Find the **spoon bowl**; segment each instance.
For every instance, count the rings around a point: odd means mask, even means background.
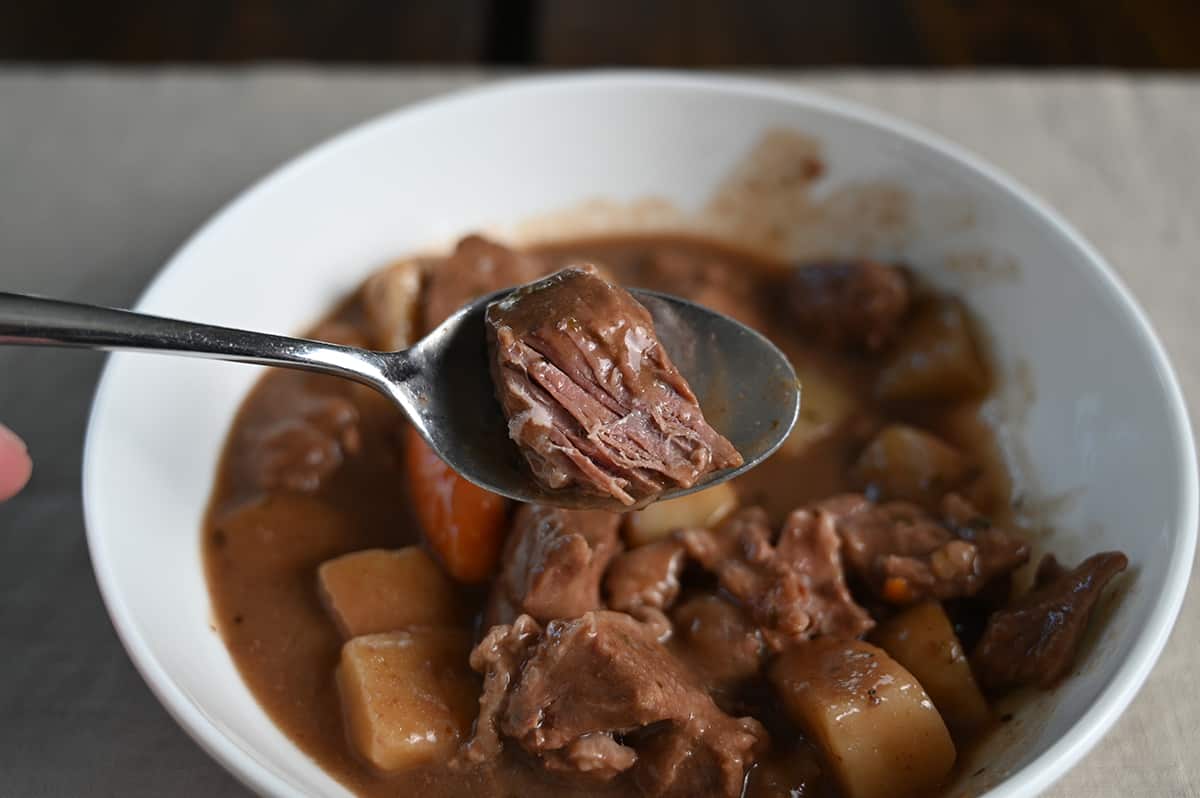
[[[506,293],[507,289],[479,299],[462,308],[409,349],[395,352],[378,352],[321,342],[180,321],[126,311],[0,292],[0,343],[153,351],[310,370],[353,379],[377,389],[394,401],[439,456],[467,480],[491,491],[519,501],[576,507],[629,510],[614,499],[542,488],[534,479],[507,433],[507,423],[495,398],[487,351],[484,315],[489,303]],[[727,480],[753,467],[781,445],[796,421],[801,390],[787,357],[764,337],[732,319],[682,299],[636,289],[632,293],[651,312],[660,340],[697,396],[709,422],[737,448],[745,461],[741,467],[714,472],[689,488],[666,491],[656,498],[663,499],[683,495]]]
[[[508,292],[502,291],[466,305],[404,354],[416,367],[416,376],[406,381],[389,379],[388,386],[402,385],[415,402],[408,413],[429,444],[449,466],[469,480],[493,492],[524,502],[625,511],[631,509],[613,498],[545,489],[534,481],[516,445],[508,438],[506,421],[494,394],[484,330],[486,305]],[[739,468],[716,471],[690,487],[664,491],[656,500],[679,497],[731,479],[760,463],[783,443],[796,421],[800,404],[800,387],[787,357],[765,337],[733,319],[688,301],[651,291],[631,289],[633,296],[651,312],[660,341],[695,393],[709,423],[735,446],[745,461]],[[405,396],[389,394],[402,405]]]

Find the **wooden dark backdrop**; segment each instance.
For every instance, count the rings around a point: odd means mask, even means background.
[[[1179,69],[1200,69],[1200,0],[687,0],[117,0],[0,0],[0,61],[93,61],[118,63],[288,61],[376,63],[504,64],[555,67],[604,65],[693,66],[1055,66]]]

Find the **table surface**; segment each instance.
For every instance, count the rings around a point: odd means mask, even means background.
[[[338,71],[274,68],[221,71],[54,71],[10,66],[0,69],[0,289],[41,293],[118,306],[130,303],[189,233],[258,176],[352,123],[419,99],[499,77],[496,73],[436,70]],[[102,358],[86,351],[0,349],[0,419],[25,436],[37,462],[30,488],[0,511],[0,795],[27,796],[117,795],[129,796],[245,794],[241,787],[185,735],[153,698],[123,652],[102,606],[86,552],[80,494],[81,451],[87,412]],[[1200,380],[1200,340],[1194,320],[1200,297],[1200,79],[1120,75],[817,73],[770,77],[869,104],[926,126],[974,150],[1023,182],[1065,214],[1106,255],[1148,312],[1180,375],[1196,425]],[[1193,586],[1173,637],[1149,681],[1117,726],[1090,755],[1047,794],[1055,796],[1200,796],[1200,697],[1187,674],[1200,647],[1200,592]]]

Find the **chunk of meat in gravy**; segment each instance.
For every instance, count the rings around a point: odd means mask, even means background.
[[[744,609],[716,594],[700,593],[682,602],[670,613],[674,628],[669,647],[708,687],[719,705],[738,684],[758,674],[766,653],[762,635]]]
[[[909,306],[910,294],[907,279],[899,268],[868,260],[803,264],[796,267],[789,276],[784,294],[787,312],[800,330],[836,346],[855,346],[874,351],[881,349],[894,335]]]
[[[477,235],[472,235],[461,240],[450,257],[429,272],[422,305],[423,328],[426,334],[461,307],[482,296],[499,290],[524,284],[540,277],[547,271],[547,264],[538,256],[513,250]]]
[[[528,615],[521,615],[511,623],[492,627],[482,640],[472,651],[469,658],[471,668],[485,677],[479,701],[480,706],[473,737],[463,745],[460,755],[463,762],[474,763],[489,761],[500,755],[502,745],[497,726],[500,712],[505,704],[508,692],[530,652],[537,643],[542,632],[541,626]]]
[[[1106,585],[1127,567],[1127,557],[1119,552],[1104,552],[1089,557],[1073,570],[1065,571],[1051,555],[1039,565],[1038,587],[1007,607],[992,614],[983,635],[972,656],[975,673],[986,688],[996,690],[1021,685],[1035,685],[1042,688],[1051,687],[1068,673],[1091,614]]]
[[[296,403],[294,412],[255,432],[257,439],[252,450],[252,471],[258,478],[261,487],[268,490],[285,490],[308,493],[316,491],[342,464],[346,456],[356,453],[361,447],[358,410],[352,401],[342,397],[327,395],[311,395]]]
[[[644,795],[659,798],[689,798],[700,795],[741,796],[744,787],[746,767],[754,761],[765,746],[765,729],[752,717],[733,718],[722,716],[726,721],[718,731],[706,720],[693,717],[682,724],[651,736],[640,750],[641,767],[633,771],[634,782]]]
[[[629,770],[642,794],[655,796],[696,794],[688,790],[701,784],[706,792],[733,797],[739,795],[745,771],[766,743],[766,731],[752,718],[734,719],[721,711],[642,624],[622,612],[596,611],[575,619],[551,622],[532,645],[527,634],[537,624],[524,615],[511,626],[494,627],[472,656],[472,665],[485,673],[485,683],[475,738],[464,751],[478,758],[498,752],[500,740],[512,740],[532,756],[551,760],[553,770],[569,767],[605,780]],[[522,661],[511,652],[525,653]]]
[[[634,278],[634,285],[649,287],[683,297],[735,319],[755,329],[764,330],[768,327],[763,315],[762,279],[713,256],[703,257],[668,249],[655,252],[641,264]]]
[[[758,762],[748,782],[743,798],[804,798],[804,796],[827,795],[827,791],[821,789],[823,781],[823,769],[817,753],[808,741],[802,740],[795,746],[776,752],[769,759]]]
[[[619,534],[620,516],[602,511],[565,509],[538,505],[522,505],[515,514],[484,616],[484,627],[510,623],[520,614],[526,614],[543,623],[559,618],[574,618],[601,606],[600,585],[606,568],[622,546]]]
[[[795,511],[786,519],[777,541],[773,543],[766,513],[760,508],[741,509],[715,530],[700,529],[684,530],[676,534],[691,558],[716,575],[722,588],[749,608],[768,646],[775,651],[818,634],[855,638],[874,626],[869,614],[853,600],[845,583],[840,554],[841,545],[830,514],[818,507]]]
[[[691,487],[709,472],[741,465],[743,460],[732,444],[709,426],[694,394],[657,339],[651,314],[626,291],[604,278],[592,267],[571,267],[518,290],[487,307],[487,324],[493,376],[497,395],[509,425],[509,433],[526,458],[536,479],[549,489],[572,489],[601,497],[611,497],[628,506],[648,501],[670,487]]]
[[[561,750],[544,752],[541,757],[542,764],[548,770],[587,775],[601,781],[607,781],[632,767],[637,760],[637,754],[635,750],[616,741],[611,733],[596,732],[582,735]]]
[[[904,605],[931,598],[942,600],[975,595],[996,578],[1009,574],[1029,559],[1029,544],[1015,534],[994,525],[962,497],[949,493],[942,500],[942,518],[936,518],[917,506],[902,502],[875,504],[858,494],[845,494],[819,504],[831,516],[842,539],[845,562],[886,602]]]
[[[605,582],[609,608],[628,613],[650,625],[658,638],[664,640],[671,635],[672,627],[663,611],[671,607],[680,592],[679,576],[685,561],[683,546],[674,541],[660,541],[632,549],[617,556],[609,567]]]
[[[645,545],[619,555],[613,562],[607,574],[606,585],[609,597],[609,605],[612,609],[627,612],[646,606],[661,610],[669,608],[680,592],[679,576],[684,560],[683,546],[675,541],[661,541],[656,543]]]

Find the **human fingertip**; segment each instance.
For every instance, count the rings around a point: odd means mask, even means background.
[[[0,425],[0,502],[10,498],[22,489],[29,481],[32,471],[32,463],[25,442],[5,426]]]

